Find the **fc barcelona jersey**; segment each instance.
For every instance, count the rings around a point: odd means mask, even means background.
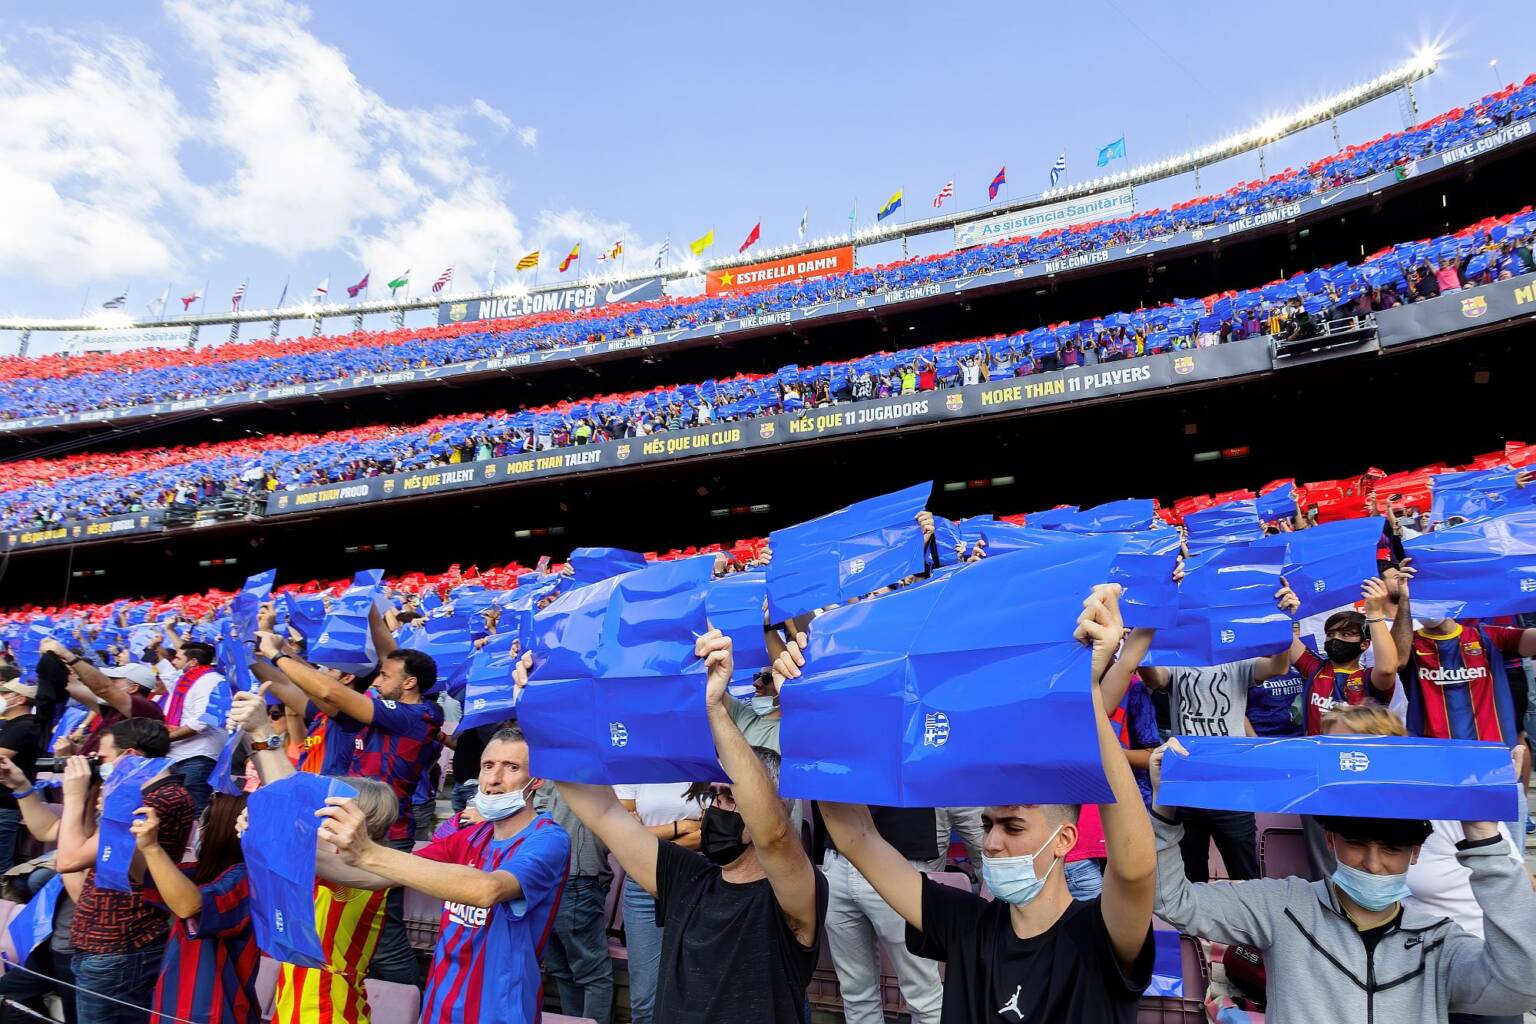
[[[1448,634],[1435,634],[1420,630],[1414,634],[1412,652],[1402,675],[1409,703],[1408,729],[1411,733],[1427,737],[1493,741],[1513,745],[1518,734],[1505,664],[1506,656],[1518,652],[1522,629],[1493,626],[1457,626]]]

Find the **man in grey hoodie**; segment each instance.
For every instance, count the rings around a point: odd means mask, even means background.
[[[1509,856],[1506,842],[1492,822],[1464,822],[1466,840],[1457,846],[1458,860],[1470,870],[1472,891],[1484,914],[1485,938],[1480,940],[1447,919],[1403,906],[1406,871],[1431,829],[1427,821],[1363,818],[1320,818],[1339,867],[1328,880],[1258,879],[1237,883],[1189,883],[1178,845],[1183,832],[1170,809],[1158,804],[1162,760],[1169,748],[1184,752],[1175,740],[1155,750],[1149,768],[1154,794],[1152,813],[1158,851],[1156,913],[1184,933],[1257,948],[1265,959],[1268,1001],[1265,1018],[1273,1024],[1308,1024],[1325,1021],[1395,1024],[1444,1024],[1450,1012],[1490,1015],[1519,1014],[1536,1007],[1536,897],[1529,877]]]

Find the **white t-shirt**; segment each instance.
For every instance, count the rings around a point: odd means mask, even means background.
[[[704,810],[698,801],[688,801],[683,797],[690,784],[684,782],[655,784],[617,785],[612,788],[619,800],[634,800],[641,822],[648,827],[667,824],[686,818],[700,819]]]
[[[1453,821],[1432,821],[1432,834],[1421,847],[1418,861],[1408,869],[1407,881],[1413,895],[1404,901],[1405,905],[1415,907],[1433,915],[1448,917],[1463,929],[1479,938],[1483,938],[1483,913],[1472,892],[1470,884],[1470,871],[1457,860],[1455,847],[1465,836],[1461,823]],[[1523,868],[1524,861],[1512,843],[1508,855]],[[1499,830],[1507,843],[1510,838],[1507,827],[1500,823]]]
[[[207,708],[211,694],[216,686],[225,682],[224,677],[216,671],[209,671],[201,676],[190,688],[182,705],[181,725],[196,730],[193,735],[171,744],[169,755],[173,763],[199,756],[218,758],[227,735],[222,727],[216,728],[201,720]]]

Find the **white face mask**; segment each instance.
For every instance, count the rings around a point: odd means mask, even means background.
[[[471,800],[472,806],[483,819],[493,822],[503,820],[520,812],[526,806],[526,794],[532,783],[523,789],[499,794],[488,794],[478,788]]]

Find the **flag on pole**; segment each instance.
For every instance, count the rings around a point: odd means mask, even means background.
[[[1064,151],[1062,151],[1050,169],[1050,185],[1054,188],[1065,173],[1066,167],[1066,156]]]
[[[281,309],[285,303],[287,290],[290,284],[291,278],[285,278],[285,282],[278,301],[276,308]]]
[[[394,279],[386,283],[391,292],[391,297],[393,297],[398,289],[405,287],[409,284],[410,269],[409,268]]]
[[[623,242],[619,240],[609,249],[599,254],[599,262],[605,261],[616,260],[623,252]]]
[[[951,178],[938,192],[933,201],[934,208],[940,208],[945,200],[952,197],[954,193],[954,183]]]
[[[670,236],[667,235],[655,258],[655,268],[659,270],[662,268],[670,247]]]
[[[565,273],[570,268],[571,264],[579,260],[579,252],[580,244],[578,241],[560,264],[558,269],[560,273]]]
[[[540,250],[534,250],[517,261],[515,269],[519,271],[535,268],[539,266],[540,260]]]
[[[451,283],[453,276],[454,269],[451,265],[436,279],[432,286],[432,292],[437,293],[441,292]]]
[[[1125,138],[1123,136],[1101,148],[1098,153],[1097,166],[1105,166],[1114,159],[1126,157]]]
[[[248,281],[243,281],[237,287],[232,296],[232,311],[238,311],[246,291]]]
[[[170,288],[169,283],[166,288],[160,296],[149,303],[148,308],[149,313],[153,316],[163,315],[169,298]]]
[[[802,217],[799,223],[799,239],[802,243],[806,240],[808,223],[808,209],[804,209],[802,215]]]
[[[714,230],[712,229],[703,236],[689,243],[690,250],[696,257],[701,255],[714,244]]]
[[[122,293],[110,299],[102,304],[102,308],[107,309],[116,309],[121,308],[125,305],[128,293],[126,288]]]
[[[761,224],[759,221],[751,230],[745,240],[739,248],[738,253],[744,252],[760,239],[760,232]]]
[[[316,302],[324,300],[328,294],[329,276],[317,284],[313,290],[311,298]]]
[[[202,290],[193,289],[195,290],[179,299],[183,302],[184,312],[189,311],[190,305],[202,299]]]
[[[348,297],[354,299],[361,293],[365,293],[369,285],[370,273],[365,273],[362,279],[358,281],[355,285],[347,287]]]
[[[999,170],[991,181],[988,191],[989,197],[989,201],[996,199],[1000,189],[1006,182],[1006,167],[1004,164]]]
[[[903,189],[898,189],[879,210],[877,214],[877,222],[882,221],[894,213],[902,205],[903,193]]]

